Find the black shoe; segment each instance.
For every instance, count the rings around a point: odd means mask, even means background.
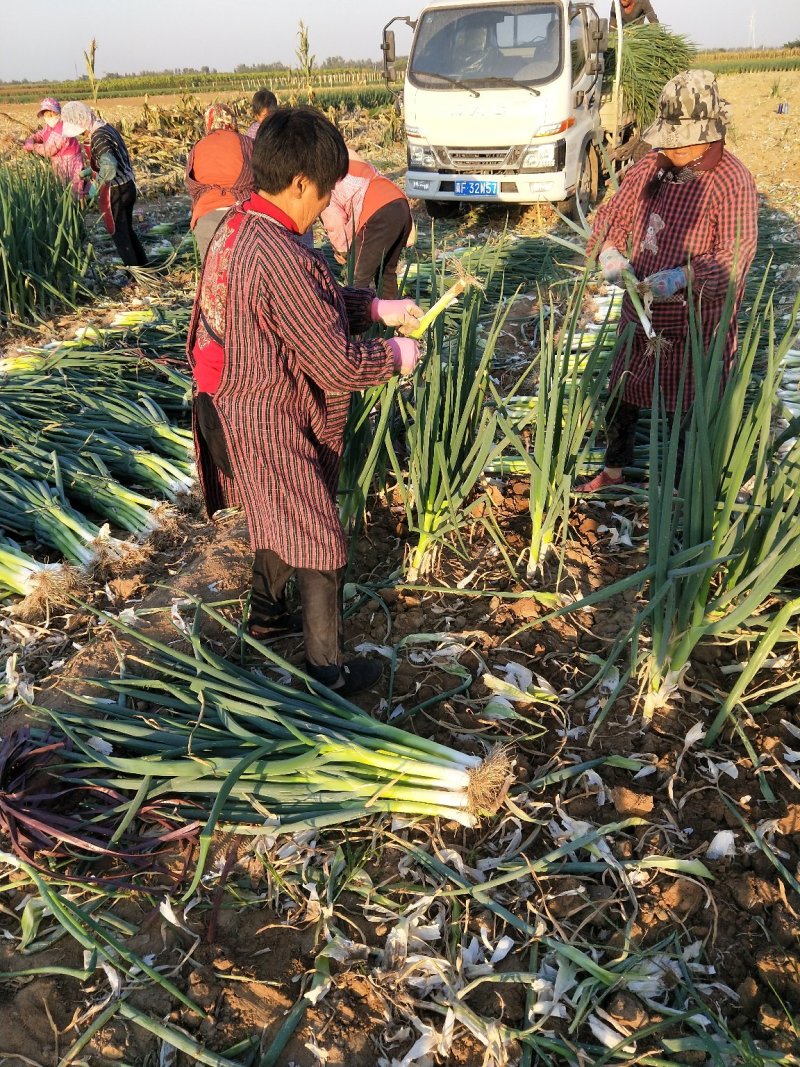
[[[306,663],[307,673],[314,679],[339,694],[347,696],[372,688],[383,675],[383,660],[365,657],[357,657],[346,661],[340,665],[330,665],[322,666]]]

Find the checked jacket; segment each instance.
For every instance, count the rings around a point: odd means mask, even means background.
[[[724,310],[730,282],[733,278],[735,307],[723,348],[726,375],[733,364],[737,343],[737,315],[756,248],[758,199],[755,184],[749,170],[725,148],[715,166],[688,175],[683,171],[668,173],[664,157],[654,150],[628,170],[618,191],[598,209],[586,253],[591,256],[608,243],[629,254],[633,272],[640,281],[661,270],[691,265],[693,275],[691,294],[702,323],[702,335],[708,351]],[[668,299],[652,303],[652,326],[669,344],[661,347],[659,366],[660,395],[667,411],[686,410],[694,400],[694,382],[687,344],[689,329],[688,290]],[[618,334],[621,339],[610,376],[612,388],[622,381],[622,400],[642,408],[652,405],[656,361],[628,295],[624,296]],[[682,403],[678,394],[684,361],[689,359]]]

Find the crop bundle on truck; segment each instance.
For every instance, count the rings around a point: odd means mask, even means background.
[[[667,80],[687,65],[692,52],[686,43],[659,26],[644,27],[650,40],[642,72],[643,85],[632,95],[629,86],[637,80],[630,63],[617,62],[630,31],[613,40],[615,55],[607,64],[608,20],[599,17],[593,4],[562,0],[530,0],[526,2],[439,0],[424,7],[417,20],[397,17],[414,31],[405,77],[404,104],[408,155],[406,193],[424,201],[431,217],[447,217],[458,213],[460,202],[557,203],[564,212],[585,211],[598,194],[601,168],[600,145],[608,145],[613,157],[625,158],[617,146],[636,139],[637,114],[623,106],[622,99],[656,98]],[[392,20],[384,30],[383,48],[387,78],[393,79],[396,51]],[[607,78],[611,69],[626,74],[626,94],[621,93],[620,78]],[[657,36],[670,44],[659,62]]]

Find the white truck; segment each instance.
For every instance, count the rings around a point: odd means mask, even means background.
[[[604,125],[600,115],[605,52],[608,44],[608,20],[598,18],[593,3],[574,3],[569,0],[485,0],[476,4],[461,0],[436,0],[424,7],[416,20],[397,15],[384,29],[382,47],[387,78],[392,80],[397,53],[392,23],[400,20],[413,29],[403,97],[408,156],[405,192],[424,201],[432,218],[456,215],[462,202],[556,203],[565,211],[574,212],[577,200],[583,210],[597,196],[600,170],[599,145],[604,141]]]

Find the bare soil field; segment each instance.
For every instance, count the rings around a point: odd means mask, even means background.
[[[82,945],[32,899],[30,880],[0,863],[0,1067],[181,1067],[196,1062],[247,1067],[407,1067],[555,1064],[749,1065],[800,1064],[800,782],[784,756],[800,746],[797,695],[746,722],[746,742],[728,733],[711,757],[690,739],[692,727],[714,710],[750,645],[702,645],[687,678],[687,698],[646,725],[638,713],[633,685],[594,729],[603,694],[517,705],[514,718],[496,719],[481,675],[526,666],[556,695],[578,691],[637,609],[635,590],[574,616],[555,620],[498,558],[490,538],[475,528],[466,559],[445,552],[429,589],[408,588],[398,579],[409,537],[403,510],[390,495],[374,503],[350,575],[345,641],[394,649],[396,662],[380,687],[358,702],[377,717],[401,706],[403,727],[473,752],[495,738],[514,746],[516,783],[505,809],[473,831],[438,821],[380,821],[271,841],[219,837],[197,898],[180,902],[197,841],[191,838],[150,876],[109,905],[59,882],[58,896],[97,908],[128,953],[154,967],[194,1003],[195,1011],[112,954],[91,971]],[[116,614],[133,609],[155,637],[179,643],[175,620],[191,597],[215,602],[231,620],[241,619],[251,563],[246,528],[236,515],[211,524],[198,509],[184,513],[176,532],[95,592],[93,604]],[[734,114],[729,145],[752,170],[761,193],[765,244],[783,242],[785,302],[800,288],[800,72],[725,76],[719,82]],[[79,608],[46,630],[4,615],[2,635],[40,710],[67,708],[87,678],[113,670],[130,646]],[[574,505],[564,570],[544,573],[542,589],[558,586],[577,598],[641,567],[646,511],[634,498]],[[529,518],[526,482],[512,478],[491,487],[492,502],[512,555],[523,551]],[[154,294],[135,289],[50,325],[48,336],[64,336],[79,323],[103,323],[117,310]],[[236,663],[269,668],[206,619],[202,639]],[[159,197],[137,206],[142,227],[186,211],[184,199]],[[477,209],[450,226],[454,239],[505,225],[493,212]],[[353,140],[399,175],[403,148],[378,149],[369,128],[353,132]],[[157,1027],[163,1022],[196,1043],[204,1055],[177,1051]],[[135,118],[143,101],[103,102],[110,121]],[[525,351],[525,329],[511,324],[502,352],[510,357]],[[24,706],[0,719],[0,738],[33,719]],[[800,632],[778,669],[800,675]],[[274,646],[289,662],[302,660],[301,642],[291,638]],[[175,303],[191,300],[192,278],[173,278]],[[722,830],[736,840],[732,855],[708,852]],[[11,117],[32,124],[36,108],[12,104]],[[534,210],[514,220],[529,233],[542,223]],[[543,1003],[563,1007],[542,1027]],[[581,835],[590,842],[585,851],[568,846]],[[167,107],[178,98],[154,97],[148,103]],[[777,102],[790,102],[789,115],[776,114]],[[0,115],[0,135],[13,129]],[[120,997],[131,1012],[114,1011]]]

